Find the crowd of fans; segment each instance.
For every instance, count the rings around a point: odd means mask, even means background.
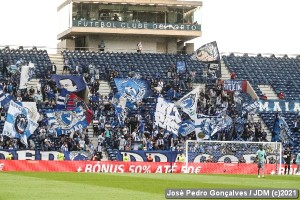
[[[63,74],[83,74],[90,90],[89,102],[88,106],[93,110],[94,118],[92,122],[93,128],[93,135],[96,141],[93,141],[89,138],[88,129],[78,130],[69,135],[57,135],[55,129],[49,126],[44,111],[55,109],[56,102],[60,89],[56,87],[55,81],[51,80],[51,75],[56,72],[55,63],[48,67],[47,71],[35,88],[33,87],[26,89],[19,90],[18,85],[17,76],[11,76],[8,72],[5,81],[4,79],[1,83],[4,92],[13,95],[15,101],[36,101],[38,110],[41,114],[38,128],[35,132],[29,139],[28,144],[30,149],[73,151],[87,151],[91,153],[100,152],[105,148],[110,147],[114,149],[125,150],[139,149],[146,150],[182,150],[186,139],[196,140],[196,136],[194,132],[184,137],[180,135],[172,134],[162,128],[154,127],[154,116],[156,97],[161,96],[170,101],[174,101],[178,100],[185,94],[193,89],[193,84],[195,77],[195,72],[177,73],[175,65],[170,66],[167,75],[168,79],[162,79],[159,73],[154,77],[143,77],[151,83],[151,88],[154,93],[152,97],[147,98],[137,104],[134,110],[131,111],[125,119],[124,126],[119,125],[114,106],[112,102],[115,90],[107,95],[102,95],[99,90],[100,82],[100,78],[110,82],[119,75],[117,71],[112,71],[108,65],[104,72],[100,72],[92,63],[88,66],[80,66],[78,62],[75,66],[70,66],[68,60],[65,60]],[[233,93],[229,93],[223,90],[223,86],[221,81],[215,79],[208,83],[200,92],[200,97],[197,103],[197,113],[207,115],[218,115],[224,112],[233,119],[233,124],[229,130],[220,131],[211,139],[224,140],[266,141],[266,131],[262,130],[260,121],[255,122],[251,113],[241,116],[241,101],[238,94]],[[27,148],[18,139],[10,138],[0,135],[0,149],[22,149]],[[0,124],[4,124],[6,112],[1,108],[1,119]],[[127,76],[131,77],[139,75],[133,67]],[[180,110],[182,121],[190,117]]]

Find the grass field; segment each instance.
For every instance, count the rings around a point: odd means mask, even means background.
[[[64,200],[68,199],[73,200],[108,200],[112,199],[125,200],[130,200],[165,199],[165,189],[170,188],[236,188],[289,188],[300,189],[300,176],[268,176],[265,178],[258,178],[254,175],[209,175],[175,174],[112,174],[90,173],[49,173],[9,172],[0,172],[0,200],[56,200]]]

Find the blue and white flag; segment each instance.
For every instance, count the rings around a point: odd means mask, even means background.
[[[36,102],[16,102],[17,104],[21,106],[27,110],[28,116],[29,118],[36,122],[40,119],[40,115],[37,109]]]
[[[151,96],[152,92],[150,88],[150,86],[147,80],[143,79],[120,78],[115,78],[114,80],[119,94],[126,99],[127,99],[132,102],[136,102],[140,101],[144,98],[146,98],[149,96]]]
[[[124,126],[124,122],[127,115],[130,110],[127,106],[127,103],[128,101],[118,93],[116,93],[113,98],[112,103],[114,105],[115,109],[115,113],[117,117],[119,125],[122,127]],[[132,104],[131,102],[130,106]]]
[[[85,90],[87,86],[85,81],[83,77],[84,76],[66,75],[52,75],[51,79],[52,78],[56,83],[56,86],[61,89],[64,88],[68,91],[71,92],[77,92]]]
[[[168,131],[176,135],[178,135],[178,130],[180,126],[179,124],[181,123],[181,118],[177,108],[174,103],[168,102],[163,99],[164,98],[159,97],[157,100],[157,102],[155,114],[155,125],[159,127],[163,128]]]
[[[55,108],[59,110],[61,110],[66,109],[68,97],[69,97],[70,92],[63,88],[62,90],[61,88],[60,94],[59,94],[56,102],[56,106]]]
[[[89,109],[85,103],[84,100],[79,97],[74,93],[72,93],[68,91],[65,89],[61,89],[60,93],[57,99],[55,109],[60,110],[72,110],[80,106],[88,110]]]
[[[214,41],[209,43],[208,43],[202,46],[195,51],[191,57],[191,59],[201,61],[199,62],[212,63],[219,63],[220,59],[220,57],[216,41]]]
[[[38,126],[37,122],[32,120],[29,116],[28,110],[23,107],[12,101],[10,101],[10,104],[6,118],[5,125],[4,123],[3,135],[5,135],[11,138],[19,138],[22,143],[26,145],[28,148],[27,139],[35,131]]]
[[[199,88],[201,87],[198,87],[196,88],[187,94],[174,104],[182,108],[182,111],[188,114],[194,122],[197,116],[196,110],[197,108],[197,104],[199,96]]]
[[[228,130],[231,128],[233,120],[232,119],[232,118],[227,115],[222,116],[221,118],[217,118],[216,122],[211,133],[211,137],[212,136],[219,131]]]
[[[7,111],[9,107],[10,103],[10,101],[14,99],[14,97],[13,96],[9,94],[4,92],[2,86],[0,86],[0,101],[1,107],[5,108],[3,109]]]
[[[294,139],[292,138],[291,131],[288,125],[283,117],[278,114],[277,115],[274,122],[272,136],[272,142],[281,142],[285,144],[293,145],[293,141]]]
[[[184,137],[193,132],[194,130],[195,132],[195,123],[193,121],[187,120],[185,121],[184,121],[181,123],[179,128],[178,131],[179,134]]]
[[[54,127],[58,135],[66,134],[67,135],[71,133],[73,131],[81,130],[87,127],[89,124],[86,118],[86,115],[84,110],[82,107],[78,107],[71,111],[67,110],[68,111],[46,111],[46,114],[48,118],[48,125]]]
[[[25,65],[21,66],[20,82],[19,89],[23,89],[27,88],[27,84],[30,79],[30,77],[31,79],[33,74],[34,68],[34,64],[32,63],[28,64],[30,65]]]
[[[231,128],[233,120],[227,115],[219,116],[212,116],[202,115],[198,115],[197,119],[195,121],[195,130],[197,138],[197,140],[203,140],[210,139],[213,135],[219,131],[228,130]]]
[[[255,102],[248,104],[250,103],[244,103],[242,106],[242,116],[243,116],[247,113],[251,114],[252,112],[253,114],[257,112],[257,111],[260,106],[259,102],[257,101],[253,101]]]

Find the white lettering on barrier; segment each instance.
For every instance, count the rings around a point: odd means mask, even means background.
[[[272,110],[281,112],[282,110],[280,107],[279,102],[274,102],[274,109]]]
[[[299,103],[294,103],[294,112],[299,112],[300,111],[300,107]]]
[[[7,156],[9,152],[5,151],[0,151],[0,156],[2,153],[4,160],[6,156]]]
[[[35,160],[35,151],[31,150],[19,150],[21,151],[16,151],[17,157],[18,155],[18,160]]]
[[[56,160],[57,160],[57,156],[59,152],[55,151],[47,151],[43,152],[45,151],[40,151],[41,159],[42,160],[50,160],[50,156],[53,156],[53,159]]]
[[[201,172],[201,167],[200,166],[195,168],[194,166],[182,166],[181,171],[181,173],[184,173],[195,174],[193,173],[197,174]]]
[[[125,153],[127,153],[127,154],[130,158],[131,156],[135,158],[136,162],[137,161],[143,162],[144,160],[143,159],[139,154],[130,152],[119,152],[122,154],[123,157]]]
[[[259,111],[265,111],[263,110],[268,111],[269,111],[269,103],[267,102],[261,103],[263,102],[259,102]]]
[[[84,171],[85,172],[93,172],[114,173],[124,173],[124,164],[119,164],[121,165],[115,164],[110,164],[97,162],[97,163],[93,165],[94,164],[86,164]],[[77,170],[78,172],[78,169]]]
[[[153,162],[155,162],[155,157],[158,157],[159,158],[159,162],[168,162],[168,159],[166,155],[159,153],[150,153],[146,153],[146,157],[147,157],[150,155],[148,154],[152,154],[151,155],[153,158]]]
[[[3,171],[4,165],[4,163],[0,163],[0,171]]]

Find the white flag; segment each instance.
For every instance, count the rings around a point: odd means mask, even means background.
[[[28,66],[26,65],[22,66],[21,68],[20,83],[19,89],[24,89],[28,87],[26,86],[28,81],[29,81],[30,77],[30,70],[34,68],[34,64],[32,63],[31,62]]]
[[[157,100],[156,110],[155,115],[155,125],[156,125],[167,130],[177,135],[178,135],[179,124],[181,123],[181,118],[177,108],[174,104],[166,101],[162,98],[160,96]]]

